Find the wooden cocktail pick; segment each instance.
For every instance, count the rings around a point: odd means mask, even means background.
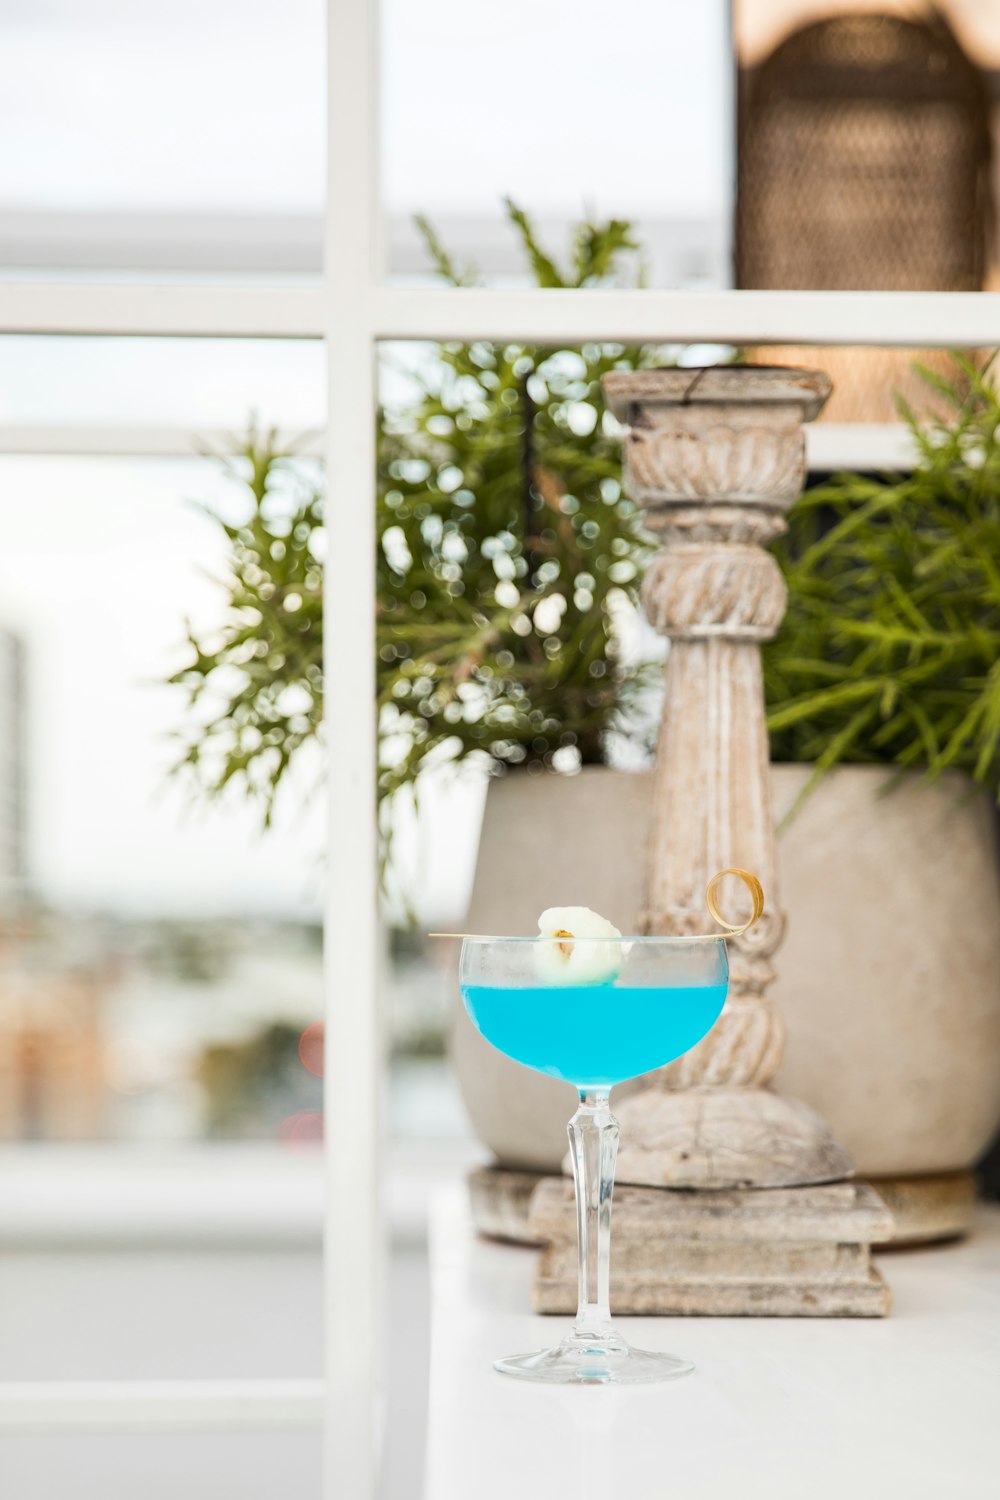
[[[724,929],[726,937],[737,937],[748,931],[763,915],[765,907],[764,893],[760,881],[750,872],[738,867],[731,867],[716,873],[709,882],[706,891],[706,906],[714,921]],[[724,917],[718,904],[717,896],[722,882],[728,876],[738,877],[746,886],[752,898],[752,911],[748,920],[741,924],[733,924]],[[433,932],[426,935],[433,938],[478,939],[487,940],[492,937],[502,940],[499,935],[477,933]],[[685,938],[686,941],[717,941],[717,935],[693,935]],[[557,936],[552,941],[568,941],[565,937],[561,939]]]

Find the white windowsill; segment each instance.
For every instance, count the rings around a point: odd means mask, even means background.
[[[176,1147],[11,1145],[0,1148],[0,1247],[36,1245],[140,1247],[148,1245],[319,1248],[322,1234],[324,1191],[322,1156],[317,1148],[291,1149],[257,1143],[180,1146]],[[393,1243],[421,1240],[426,1231],[428,1198],[439,1184],[457,1179],[483,1155],[481,1149],[464,1141],[392,1142],[386,1154],[386,1218]]]

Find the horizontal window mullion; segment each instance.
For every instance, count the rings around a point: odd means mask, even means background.
[[[57,456],[114,458],[119,457],[196,459],[230,451],[238,435],[233,427],[205,426],[198,423],[159,425],[126,422],[112,424],[96,422],[0,423],[0,456],[52,457]],[[296,453],[315,458],[323,456],[322,430],[311,429],[302,437],[303,427],[286,421],[280,427],[280,437],[296,440]],[[268,415],[265,409],[261,414],[266,421]]]
[[[62,280],[26,281],[0,279],[0,334],[95,336],[259,338],[323,338],[326,300],[321,286],[216,285],[131,283],[119,284]]]
[[[449,289],[431,290],[385,287],[373,292],[372,320],[375,336],[384,339],[537,342],[572,346],[586,342],[763,344],[965,348],[1000,345],[1000,294],[979,292],[665,291],[650,289],[531,289],[523,290]]]
[[[352,316],[365,324],[372,338],[434,341],[488,339],[575,345],[587,341],[965,348],[1000,345],[1000,293],[735,291],[697,292],[624,289],[433,289],[382,287],[357,299]],[[95,284],[57,280],[29,282],[0,280],[0,333],[97,336],[319,338],[324,335],[327,294],[321,286]]]

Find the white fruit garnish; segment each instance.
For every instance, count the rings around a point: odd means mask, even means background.
[[[541,937],[553,940],[536,944],[535,954],[537,971],[547,983],[564,985],[577,984],[595,984],[616,977],[622,965],[621,933],[611,922],[586,907],[570,906],[549,908],[540,915],[538,924]]]

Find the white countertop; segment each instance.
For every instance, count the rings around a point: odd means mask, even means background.
[[[878,1262],[894,1293],[893,1312],[886,1320],[672,1318],[623,1320],[623,1332],[636,1345],[682,1354],[697,1363],[695,1375],[650,1388],[552,1388],[510,1380],[492,1371],[493,1358],[557,1343],[569,1320],[533,1316],[528,1310],[535,1252],[474,1239],[461,1188],[439,1189],[432,1214],[432,1330],[426,1500],[555,1500],[574,1495],[641,1500],[855,1500],[898,1495],[910,1500],[991,1500],[1000,1493],[1000,1451],[996,1439],[1000,1397],[1000,1209],[982,1209],[975,1236],[963,1243],[883,1255]]]

